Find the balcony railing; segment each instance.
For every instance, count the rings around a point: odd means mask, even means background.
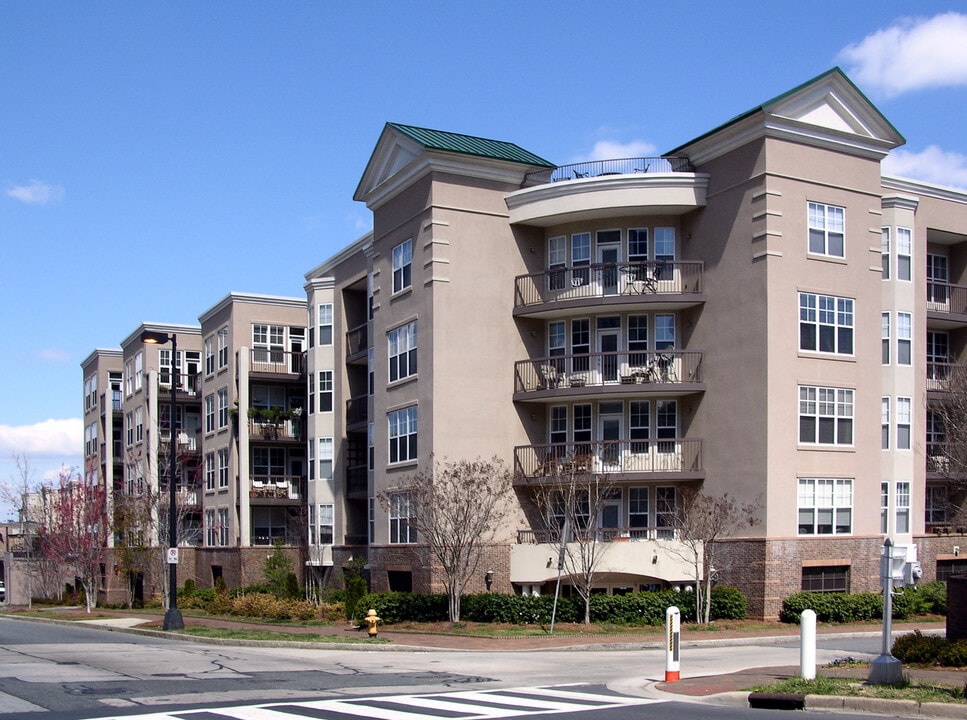
[[[682,157],[670,156],[668,157],[647,157],[591,161],[566,165],[534,172],[528,174],[525,181],[526,185],[540,184],[605,176],[632,174],[641,174],[695,172],[688,158]]]
[[[515,476],[529,479],[546,478],[552,481],[556,478],[565,478],[572,474],[605,473],[690,473],[703,471],[702,443],[700,439],[663,438],[659,439],[647,439],[600,441],[519,446],[515,448]]]
[[[177,392],[192,396],[196,396],[201,383],[201,373],[195,373],[189,374],[179,369]],[[170,367],[163,367],[159,370],[158,379],[158,383],[159,389],[165,389],[170,393],[171,384]]]
[[[367,324],[363,324],[346,332],[346,352],[347,358],[368,350],[368,335]]]
[[[346,402],[346,420],[347,424],[351,425],[368,422],[368,396],[361,396],[352,398]]]
[[[967,287],[932,281],[927,281],[927,312],[932,312],[967,315]]]
[[[621,527],[595,528],[584,531],[569,532],[568,542],[582,541],[609,542],[656,540],[674,540],[677,536],[676,528],[667,526],[656,526],[652,527]],[[559,544],[561,540],[560,532],[525,529],[517,530],[517,544]]]
[[[260,438],[268,440],[298,440],[302,438],[303,422],[301,417],[275,422],[257,418],[249,418],[249,436],[253,438]]]
[[[555,356],[515,362],[515,393],[576,387],[598,387],[608,385],[636,385],[678,383],[702,383],[702,353],[698,352],[669,350],[658,351],[613,352]]]
[[[251,372],[255,373],[300,375],[305,373],[306,366],[305,353],[285,351],[279,349],[253,348],[251,354]]]
[[[286,546],[300,546],[306,543],[306,538],[298,535],[290,534],[270,534],[266,532],[260,532],[256,530],[252,532],[250,544],[254,546],[270,546],[274,545],[279,541]]]
[[[669,296],[701,293],[704,267],[703,261],[664,261],[603,263],[580,266],[560,266],[537,273],[519,276],[515,280],[515,307],[527,307],[549,303],[590,299],[630,297]]]
[[[301,488],[302,477],[297,475],[252,474],[251,481],[250,498],[284,499],[297,500],[302,498]]]
[[[356,495],[361,494],[365,495],[368,491],[368,468],[365,464],[361,466],[351,466],[346,468],[347,490],[347,494],[351,494]]]

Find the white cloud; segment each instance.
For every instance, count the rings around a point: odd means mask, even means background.
[[[16,426],[0,425],[0,454],[8,456],[14,453],[24,453],[29,458],[47,456],[61,457],[78,456],[83,452],[83,421],[79,418],[51,419],[29,425]]]
[[[967,189],[967,156],[959,153],[944,151],[940,148],[932,145],[919,152],[902,149],[892,151],[882,162],[883,174],[899,176],[945,186]]]
[[[924,88],[967,85],[967,15],[949,12],[929,18],[901,18],[888,27],[877,31],[856,44],[847,46],[840,53],[840,61],[846,65],[847,72],[861,88],[879,92],[888,97]]]
[[[65,351],[55,348],[43,348],[36,354],[41,360],[53,362],[66,362],[70,360],[70,355]]]
[[[589,154],[576,157],[570,161],[574,163],[591,161],[653,156],[657,154],[657,147],[649,142],[637,140],[626,143],[621,143],[613,141],[603,140],[596,142]]]
[[[31,180],[28,184],[14,186],[7,189],[6,194],[10,197],[26,204],[41,205],[61,200],[64,194],[64,190],[61,186],[49,184],[39,180]]]

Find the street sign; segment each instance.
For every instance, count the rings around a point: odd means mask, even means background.
[[[167,564],[178,564],[178,548],[174,547],[167,550]]]

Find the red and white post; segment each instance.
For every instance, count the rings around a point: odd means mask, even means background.
[[[666,610],[666,649],[665,682],[674,682],[680,680],[680,610],[673,605]]]

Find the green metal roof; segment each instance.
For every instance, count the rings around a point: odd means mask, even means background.
[[[387,126],[392,128],[428,149],[456,153],[541,167],[556,167],[556,165],[512,143],[429,129],[387,122]]]

